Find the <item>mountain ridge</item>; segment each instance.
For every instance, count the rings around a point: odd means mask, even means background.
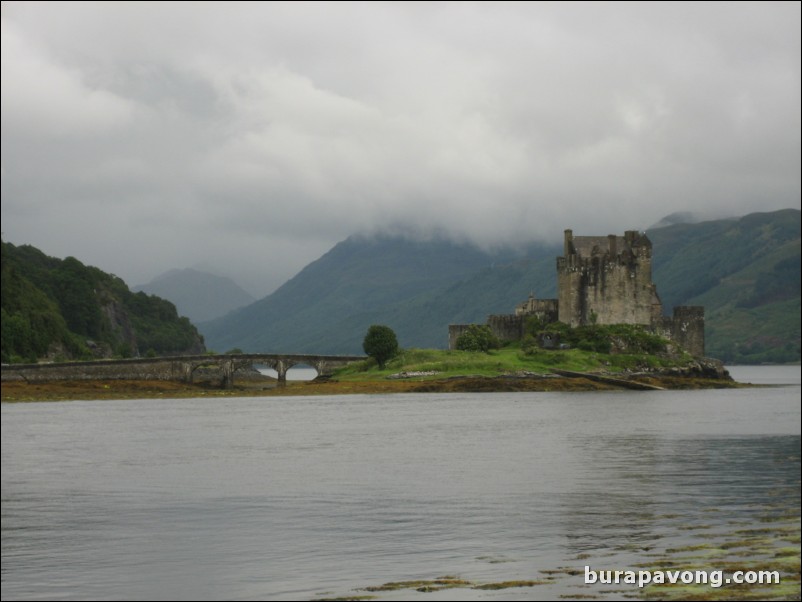
[[[483,322],[488,313],[508,313],[532,291],[542,298],[556,295],[555,259],[563,250],[556,245],[533,245],[522,251],[509,249],[493,254],[466,243],[453,243],[441,239],[414,242],[387,235],[374,237],[349,237],[300,271],[273,294],[215,321],[198,324],[210,346],[220,350],[237,347],[250,351],[358,353],[367,327],[377,322],[394,328],[403,347],[446,347],[448,323]],[[731,362],[799,361],[799,311],[794,318],[793,306],[799,303],[799,288],[786,282],[799,256],[799,209],[788,210],[693,223],[677,223],[647,232],[654,245],[653,277],[667,312],[675,305],[707,305],[708,354]],[[781,288],[780,297],[761,300],[759,288],[770,281]],[[732,323],[732,314],[749,317],[752,328],[740,333]],[[722,293],[742,273],[742,288]],[[755,307],[739,307],[751,299]],[[763,260],[763,267],[748,267]]]
[[[169,270],[152,279],[149,283],[134,286],[130,289],[134,292],[144,292],[172,301],[180,315],[187,316],[192,322],[204,322],[222,316],[231,311],[255,302],[257,299],[234,282],[231,278],[192,268]]]

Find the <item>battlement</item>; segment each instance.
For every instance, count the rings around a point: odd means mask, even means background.
[[[537,299],[534,294],[530,294],[529,298],[515,307],[515,315],[538,315],[547,322],[556,321],[558,316],[558,299]]]

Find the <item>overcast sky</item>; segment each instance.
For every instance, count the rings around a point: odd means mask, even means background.
[[[379,228],[442,231],[487,245],[540,239],[559,240],[565,227],[589,236],[645,228],[674,211],[695,211],[714,217],[800,206],[800,4],[796,2],[726,3],[299,3],[2,3],[2,232],[5,241],[32,244],[59,258],[69,254],[138,285],[171,268],[202,266],[230,276],[261,297],[349,234]]]

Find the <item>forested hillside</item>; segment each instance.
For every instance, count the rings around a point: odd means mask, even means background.
[[[204,351],[203,339],[187,318],[179,317],[173,304],[160,298],[142,293],[132,293],[121,279],[69,257],[63,260],[47,256],[35,247],[25,245],[17,247],[2,241],[2,362],[35,361],[42,358],[61,359],[100,357],[128,357],[147,354],[165,355],[179,353],[198,353]]]

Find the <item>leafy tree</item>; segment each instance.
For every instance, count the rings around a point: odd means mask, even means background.
[[[381,325],[371,325],[363,341],[363,349],[366,354],[376,360],[380,368],[384,368],[386,362],[394,357],[398,352],[399,348],[395,332],[387,326]]]
[[[469,326],[467,330],[457,337],[456,344],[458,350],[487,352],[491,349],[496,349],[501,346],[499,340],[492,332],[489,326],[473,324]]]
[[[100,336],[102,318],[100,308],[95,299],[95,289],[97,283],[93,281],[92,272],[78,260],[73,257],[67,257],[57,269],[53,271],[52,280],[56,298],[67,326],[72,332],[95,339]]]

